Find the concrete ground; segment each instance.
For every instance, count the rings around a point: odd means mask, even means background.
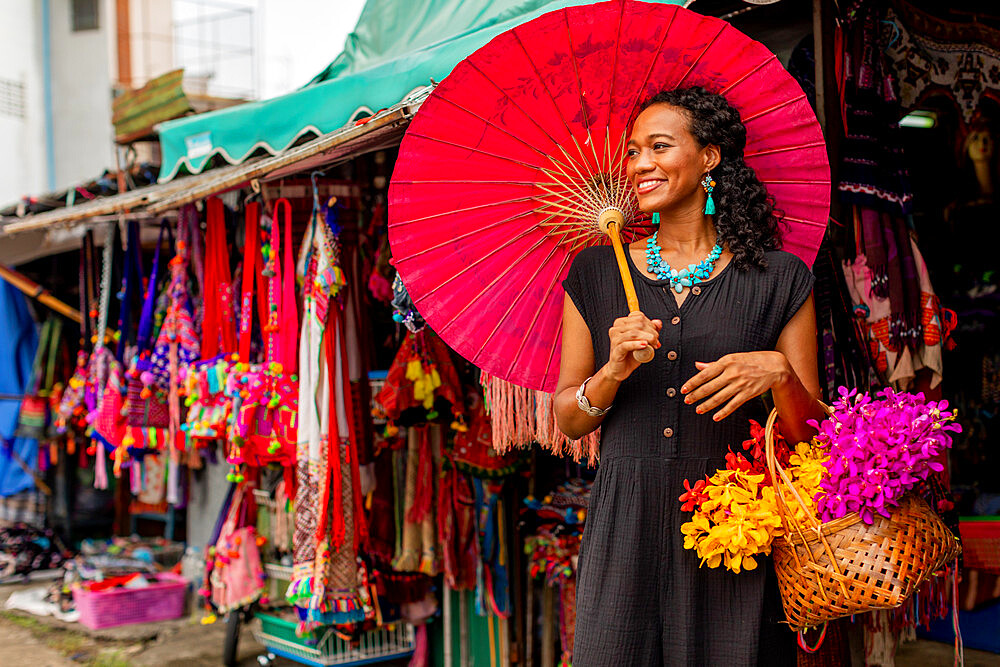
[[[201,612],[189,618],[150,624],[138,624],[93,631],[75,623],[65,623],[49,617],[39,617],[16,611],[0,611],[0,665],[30,665],[34,667],[146,667],[216,667],[221,665],[225,626],[221,620],[211,625],[201,625]],[[954,664],[951,645],[924,640],[902,645],[896,654],[895,667],[949,667]],[[240,667],[258,666],[257,656],[264,653],[264,648],[255,641],[249,627],[244,625],[239,644]],[[1000,667],[1000,655],[968,649],[965,653],[965,667]],[[0,586],[0,608],[10,593],[26,586]],[[279,658],[271,663],[272,667],[289,667],[295,663]],[[406,661],[394,663],[405,665]]]
[[[950,667],[954,664],[953,645],[926,640],[918,640],[911,643],[904,643],[897,651],[895,662],[896,667]],[[964,654],[964,667],[1000,667],[1000,654],[970,649],[965,649]]]

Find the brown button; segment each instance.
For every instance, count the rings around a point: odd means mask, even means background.
[[[677,393],[675,388],[671,387],[666,390],[666,395],[671,398],[677,395],[675,394]]]
[[[668,427],[663,430],[664,437],[669,438],[673,436],[674,432],[672,428]]]
[[[691,291],[693,295],[700,295],[701,291],[701,287],[699,286],[694,286]]]
[[[680,323],[681,319],[679,316],[674,316],[671,320],[671,325],[676,325]]]
[[[667,353],[667,358],[672,361],[677,359],[677,352],[672,350]]]

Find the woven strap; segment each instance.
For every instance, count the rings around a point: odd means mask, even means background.
[[[79,282],[79,304],[81,316],[81,349],[86,349],[90,344],[90,340],[95,326],[94,319],[89,312],[93,301],[92,294],[92,279],[91,274],[93,242],[93,230],[87,230],[80,247],[79,268],[78,278]]]
[[[54,378],[56,359],[61,339],[62,328],[63,324],[61,319],[57,317],[52,317],[50,326],[48,352],[45,362],[45,381],[43,385],[43,390],[46,395],[51,391],[54,383]]]
[[[143,305],[141,313],[137,337],[137,346],[140,353],[150,348],[153,325],[155,304],[157,295],[156,290],[159,275],[158,271],[159,267],[163,238],[165,233],[169,234],[171,241],[173,236],[166,218],[161,221],[159,235],[148,280],[146,284]]]
[[[281,272],[281,303],[279,308],[280,316],[280,360],[286,374],[293,374],[297,372],[298,364],[298,314],[295,293],[295,265],[293,260],[291,203],[283,197],[275,203],[275,248],[277,248],[277,241],[279,210],[283,213],[283,227],[282,256],[280,264]]]
[[[105,347],[104,339],[107,328],[108,314],[110,302],[111,278],[114,246],[117,226],[114,222],[109,222],[103,250],[101,277],[98,300],[98,319],[96,331],[97,335],[94,349],[95,353]]]
[[[141,279],[140,233],[138,221],[133,220],[128,223],[125,259],[125,267],[123,272],[122,295],[119,311],[118,325],[119,337],[117,342],[115,358],[123,364],[126,347],[131,340],[131,305],[136,287]]]
[[[240,313],[239,361],[245,364],[249,364],[252,324],[253,292],[256,270],[256,263],[260,209],[260,204],[255,201],[246,205],[245,218],[244,258],[242,270]]]
[[[206,247],[204,271],[204,304],[201,353],[203,359],[210,359],[222,352],[232,352],[236,347],[236,336],[230,300],[231,286],[232,281],[226,244],[225,214],[224,205],[220,199],[213,197],[207,200],[207,216]]]
[[[53,324],[51,316],[43,322],[39,333],[39,337],[31,370],[31,375],[29,381],[26,385],[26,394],[37,394],[41,387],[41,378],[43,374],[43,365],[51,329]]]
[[[268,361],[276,361],[282,364],[283,373],[291,374],[297,371],[298,364],[297,343],[298,321],[295,293],[294,263],[292,256],[292,236],[291,205],[288,199],[282,197],[274,203],[271,236],[270,260],[274,268],[274,275],[270,277],[268,290],[270,311],[268,321],[273,323],[267,341]],[[270,312],[274,312],[274,317],[270,317]]]

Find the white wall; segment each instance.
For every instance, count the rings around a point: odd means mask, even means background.
[[[99,176],[105,168],[114,168],[113,131],[111,122],[112,76],[116,68],[107,45],[116,39],[114,0],[102,0],[100,8],[100,27],[96,30],[73,32],[71,28],[71,0],[51,0],[51,32],[54,130],[56,162],[56,188],[63,188]]]
[[[41,46],[41,2],[22,0],[0,0],[0,22],[3,26],[3,37],[0,41],[0,79],[19,82],[24,85],[24,118],[14,117],[0,111],[0,205],[11,203],[23,196],[40,194],[46,190],[45,138],[44,129]]]

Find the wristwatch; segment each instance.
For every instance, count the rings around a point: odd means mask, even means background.
[[[585,395],[585,389],[588,383],[594,376],[590,376],[584,381],[576,392],[577,403],[580,410],[593,417],[599,417],[604,415],[610,410],[612,406],[603,409],[591,406],[590,402]]]

